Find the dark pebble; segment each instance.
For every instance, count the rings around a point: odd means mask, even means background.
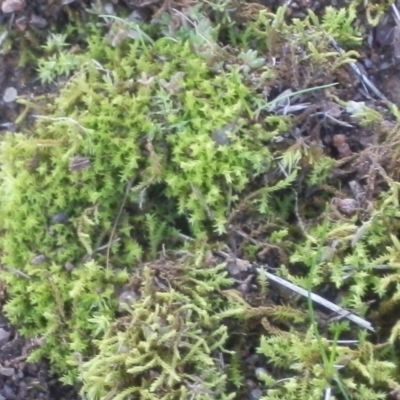
[[[32,14],[32,15],[29,22],[30,24],[31,25],[37,28],[42,29],[46,28],[48,24],[46,20],[46,19],[43,18],[35,14]]]
[[[256,388],[251,391],[248,397],[248,400],[258,400],[262,397],[263,393],[262,393],[261,389]]]
[[[62,224],[66,222],[67,222],[69,217],[67,213],[62,212],[57,214],[56,214],[51,217],[51,222],[54,224]]]
[[[5,398],[5,399],[9,400],[13,400],[17,399],[17,396],[13,389],[8,385],[4,385],[2,392],[2,394]]]
[[[38,255],[32,258],[31,263],[33,265],[39,265],[45,263],[47,260],[46,256],[42,255]]]
[[[15,372],[14,368],[7,368],[3,367],[2,369],[0,366],[0,374],[4,376],[10,377],[10,376],[14,375]]]
[[[375,34],[375,39],[377,43],[383,46],[387,46],[392,44],[394,39],[394,27],[390,25],[380,25],[376,27]]]
[[[10,332],[7,331],[2,328],[0,328],[0,347],[4,345],[8,340],[10,336]]]
[[[123,305],[124,304],[131,306],[134,302],[138,300],[139,297],[137,293],[131,290],[127,290],[123,292],[122,292],[118,299],[119,303],[119,310],[122,311],[124,310]]]

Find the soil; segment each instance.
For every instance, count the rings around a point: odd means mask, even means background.
[[[48,363],[44,360],[38,363],[28,363],[26,359],[30,349],[35,346],[41,345],[34,340],[28,340],[19,336],[9,324],[4,316],[0,314],[0,399],[15,400],[23,399],[30,400],[47,400],[54,399],[67,400],[79,398],[76,390],[62,385],[57,378],[50,373]]]
[[[0,400],[45,399],[43,400],[79,399],[78,389],[66,387],[59,382],[58,377],[51,374],[48,363],[44,360],[38,363],[28,363],[26,359],[30,349],[41,344],[31,339],[25,339],[17,334],[15,328],[8,323],[6,317],[2,314],[0,305]],[[389,14],[375,29],[366,29],[363,46],[360,50],[359,66],[370,80],[382,93],[389,100],[400,106],[400,59],[396,56],[398,44],[394,33],[395,22]],[[31,31],[40,39],[53,29],[61,29],[71,16],[84,12],[84,6],[89,5],[90,1],[70,1],[37,0],[33,1],[13,0],[0,0],[0,24],[6,25],[10,31],[19,33],[21,41]],[[9,130],[17,130],[15,123],[23,108],[14,101],[16,94],[31,97],[57,88],[44,87],[39,85],[33,69],[28,65],[24,67],[18,67],[19,55],[17,47],[5,56],[0,55],[0,133]],[[365,136],[365,132],[352,131],[351,141],[345,133],[333,133],[324,141],[330,152],[337,157],[345,156],[352,151],[365,148],[367,142],[374,140]],[[272,9],[284,3],[289,4],[291,17],[301,18],[306,15],[306,10],[311,7],[317,14],[321,13],[327,5],[339,6],[349,3],[345,1],[329,0],[314,1],[310,0],[285,1],[281,0],[262,0],[258,2]],[[347,100],[366,101],[378,107],[380,100],[355,77],[353,72],[349,69],[349,78],[357,83],[349,86],[342,98]],[[113,1],[113,7],[126,7],[141,1]],[[15,7],[18,11],[10,13],[4,13],[5,6]],[[255,397],[250,392],[249,399]]]

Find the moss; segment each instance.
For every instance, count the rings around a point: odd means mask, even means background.
[[[1,196],[4,205],[1,209],[3,262],[29,277],[25,281],[10,273],[6,278],[10,286],[11,299],[5,309],[14,324],[23,321],[21,332],[45,338],[44,345],[35,353],[35,357],[47,355],[56,369],[66,372],[75,352],[91,355],[93,338],[99,334],[91,320],[96,314],[111,318],[116,308],[114,287],[124,282],[140,263],[155,256],[161,244],[173,250],[181,214],[187,219],[193,238],[205,239],[213,229],[223,233],[230,210],[227,206],[233,204],[252,179],[269,169],[271,158],[267,143],[278,131],[266,132],[260,124],[250,122],[247,110],[255,95],[243,82],[243,78],[237,69],[214,72],[209,64],[192,50],[189,40],[158,39],[153,46],[144,46],[137,42],[129,42],[120,47],[107,46],[100,40],[101,32],[94,30],[88,41],[88,53],[72,56],[71,65],[81,65],[63,89],[46,115],[39,116],[31,134],[9,134],[3,139],[1,152],[2,174]],[[219,145],[212,134],[225,125],[232,128],[223,130],[230,144]],[[58,222],[63,215],[66,221]]]
[[[304,21],[285,22],[285,8],[274,13],[262,12],[239,33],[234,25],[224,26],[229,43],[224,47],[218,44],[218,31],[207,18],[193,10],[190,28],[182,24],[174,31],[176,21],[166,18],[151,27],[115,25],[123,40],[118,44],[93,23],[85,25],[86,47],[67,54],[67,35],[52,36],[43,50],[49,54],[38,62],[41,82],[63,81],[62,89],[28,132],[6,135],[1,142],[0,203],[1,251],[10,298],[4,310],[24,335],[43,337],[43,344],[30,358],[47,357],[66,383],[84,382],[83,392],[93,399],[113,398],[188,399],[232,399],[245,380],[239,346],[228,344],[234,335],[245,348],[247,335],[255,325],[251,343],[272,367],[263,381],[267,399],[278,399],[302,393],[303,398],[319,398],[328,384],[341,394],[354,393],[354,381],[360,373],[366,376],[362,396],[379,399],[381,387],[395,389],[392,358],[365,343],[365,332],[353,333],[346,324],[324,333],[334,344],[322,341],[311,305],[306,316],[291,305],[268,305],[265,296],[274,297],[268,282],[247,272],[246,281],[228,279],[225,266],[205,259],[208,250],[222,248],[226,237],[241,232],[240,253],[255,258],[262,254],[289,280],[312,291],[327,283],[338,289],[350,287],[342,304],[364,311],[363,297],[369,286],[384,297],[389,284],[397,279],[396,273],[381,282],[362,267],[372,262],[397,262],[396,223],[390,237],[383,232],[389,220],[397,218],[397,186],[381,171],[390,189],[377,199],[370,214],[347,217],[325,211],[334,196],[342,199],[341,182],[333,180],[330,171],[337,164],[324,153],[317,138],[299,136],[296,126],[308,115],[295,118],[289,107],[338,99],[343,90],[330,85],[357,52],[337,53],[330,48],[332,38],[354,47],[360,43],[360,32],[353,27],[354,8],[339,13],[331,8],[322,22],[312,12]],[[128,287],[138,295],[123,315],[119,314],[118,294]],[[336,345],[343,331],[362,342],[356,352]],[[337,372],[334,366],[350,353],[353,371]],[[310,203],[306,190],[323,190],[320,202]],[[237,284],[260,292],[246,297],[232,287]],[[282,386],[279,381],[288,374],[298,374]],[[353,267],[351,281],[342,265]],[[322,258],[322,249],[331,250],[331,258]],[[228,363],[226,371],[216,358]],[[396,341],[398,326],[390,339]],[[386,305],[396,304],[396,295]],[[369,230],[358,229],[365,222]],[[370,225],[363,217],[373,217]],[[288,87],[298,92],[284,92]]]
[[[112,398],[116,400],[130,397],[145,399],[176,399],[180,398],[207,399],[216,398],[229,400],[235,397],[222,361],[227,352],[224,348],[229,336],[227,326],[223,323],[237,317],[243,317],[244,307],[239,305],[234,306],[221,294],[221,290],[232,285],[232,281],[224,276],[225,265],[196,265],[191,257],[183,263],[178,260],[164,260],[146,266],[136,274],[135,285],[135,299],[125,315],[110,323],[100,316],[100,324],[108,324],[104,337],[96,342],[98,349],[97,355],[82,366],[81,377],[84,383],[83,393],[91,399]]]

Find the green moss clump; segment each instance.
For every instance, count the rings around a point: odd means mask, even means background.
[[[30,134],[9,134],[1,142],[0,161],[2,165],[0,195],[2,206],[0,210],[2,260],[13,272],[6,275],[11,299],[5,307],[7,314],[13,323],[22,323],[21,332],[30,336],[44,337],[44,344],[32,357],[48,356],[56,370],[70,374],[68,381],[73,381],[75,372],[68,366],[75,361],[74,354],[90,355],[93,351],[92,341],[103,334],[92,320],[97,315],[112,319],[116,309],[114,288],[124,283],[141,262],[154,258],[162,243],[171,250],[176,246],[176,229],[181,227],[182,215],[188,222],[189,233],[195,238],[203,240],[214,230],[223,232],[230,209],[249,182],[269,168],[271,157],[267,143],[279,131],[265,131],[261,125],[250,121],[247,110],[254,99],[254,93],[244,83],[240,73],[237,69],[215,71],[191,46],[190,40],[159,39],[150,47],[133,40],[114,48],[103,43],[101,32],[92,27],[86,54],[71,55],[81,66],[63,88],[46,115],[40,117]],[[219,143],[215,133],[222,128],[223,143]]]
[[[282,276],[304,288],[315,289],[326,283],[350,287],[342,304],[364,311],[363,296],[368,286],[384,293],[396,274],[379,284],[363,267],[373,261],[359,237],[356,244],[352,238],[357,234],[356,215],[325,221],[325,206],[338,188],[326,186],[334,162],[324,154],[318,138],[301,134],[310,128],[308,123],[292,130],[290,110],[303,110],[309,100],[319,103],[328,96],[310,94],[336,79],[334,73],[358,53],[351,51],[339,55],[331,49],[332,38],[349,45],[359,45],[359,31],[353,28],[354,8],[340,14],[332,9],[321,23],[312,13],[304,20],[286,24],[282,8],[276,14],[262,13],[239,34],[234,26],[225,29],[233,48],[218,46],[214,29],[207,19],[194,16],[193,30],[183,27],[173,34],[164,24],[153,41],[137,27],[127,33],[136,37],[115,47],[105,43],[102,31],[91,24],[86,25],[87,51],[66,53],[63,36],[55,36],[45,50],[55,53],[39,62],[39,76],[46,83],[62,75],[67,81],[44,115],[39,115],[30,133],[5,135],[0,142],[0,245],[10,297],[5,309],[12,322],[20,325],[22,334],[43,338],[43,344],[30,358],[47,357],[68,384],[83,380],[83,392],[93,399],[120,399],[129,398],[174,400],[191,398],[201,400],[234,398],[233,387],[240,388],[245,377],[241,372],[240,346],[227,369],[231,374],[228,379],[216,358],[227,349],[229,318],[248,317],[235,335],[244,343],[249,326],[261,325],[273,336],[260,338],[259,352],[271,366],[271,376],[265,376],[265,395],[272,400],[299,393],[316,397],[335,379],[335,390],[353,393],[353,375],[366,372],[364,366],[375,367],[363,395],[374,396],[386,380],[392,390],[397,384],[392,378],[393,365],[384,354],[382,362],[370,363],[355,352],[351,353],[354,370],[342,379],[333,367],[347,349],[336,350],[339,333],[351,331],[348,325],[338,327],[331,335],[333,345],[322,342],[318,336],[312,306],[306,319],[290,306],[264,306],[269,283],[241,282],[244,288],[261,289],[253,310],[237,291],[222,292],[232,284],[221,266],[203,262],[205,249],[219,246],[218,240],[236,223],[253,231],[248,238],[243,231],[243,254],[278,253]],[[369,234],[370,247],[376,245],[374,259],[399,263],[394,248],[381,258],[382,248],[390,240],[376,220]],[[128,282],[139,295],[123,317],[118,314],[118,293]],[[313,324],[314,332],[305,338],[310,345],[304,351],[304,334],[289,332],[293,324]],[[339,242],[328,268],[322,260],[321,247]],[[323,206],[309,206],[308,189],[324,191]],[[381,212],[398,218],[398,192],[393,184],[393,205]],[[161,250],[175,260],[157,266]],[[269,97],[281,95],[287,87],[299,91],[269,102]],[[315,354],[324,354],[327,346],[332,353],[322,364]],[[278,386],[285,374],[298,374],[285,385]],[[194,239],[192,247],[181,243],[185,233]],[[340,98],[340,88],[329,96],[329,101]],[[258,345],[258,330],[252,337],[254,347]],[[354,268],[350,276],[342,265]],[[383,196],[378,206],[390,202]],[[191,261],[180,262],[182,253]],[[300,264],[305,274],[297,276]],[[237,301],[246,307],[245,316]],[[398,325],[391,342],[397,338]],[[322,367],[330,367],[327,375]]]
[[[133,302],[127,309],[127,313],[108,326],[104,337],[96,342],[99,351],[95,357],[83,364],[81,371],[81,378],[84,384],[82,393],[90,400],[110,398],[116,400],[135,398],[154,400],[182,399],[191,398],[198,400],[215,399],[227,400],[235,398],[235,393],[229,384],[227,372],[222,360],[226,357],[224,346],[229,336],[224,321],[243,315],[243,306],[234,306],[221,294],[221,289],[231,286],[231,279],[224,277],[225,265],[196,266],[193,259],[184,262],[165,260],[147,266],[136,274],[135,285],[136,289]],[[106,319],[100,317],[99,326]]]

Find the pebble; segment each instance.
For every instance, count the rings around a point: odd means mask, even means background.
[[[231,141],[230,136],[229,138],[229,133],[235,130],[235,124],[231,123],[227,124],[216,130],[212,133],[212,138],[217,145],[222,146],[228,146]]]
[[[258,400],[262,397],[263,393],[262,393],[261,389],[257,388],[251,391],[248,397],[248,400]]]
[[[7,331],[2,328],[0,328],[0,347],[4,345],[8,340],[10,336],[10,332]]]
[[[9,376],[7,377],[14,375],[15,371],[14,368],[9,368],[4,367],[0,368],[0,374],[4,376]]]
[[[260,356],[257,354],[251,354],[251,355],[247,357],[246,362],[246,363],[250,365],[254,365],[258,363],[260,360]]]
[[[227,261],[227,267],[229,274],[234,276],[239,274],[250,269],[251,265],[247,260],[236,259],[235,257],[229,257]]]
[[[356,213],[358,206],[357,201],[354,199],[350,198],[346,198],[344,199],[337,199],[336,201],[336,205],[340,212],[341,212],[346,215],[350,216]]]
[[[69,217],[67,213],[63,212],[56,214],[51,217],[51,222],[54,224],[62,224],[68,221]]]
[[[35,14],[32,14],[32,15],[29,22],[32,25],[37,28],[42,29],[46,28],[48,24],[46,20],[46,19]]]
[[[2,396],[3,394],[7,400],[13,400],[17,399],[17,396],[12,388],[8,385],[4,385],[2,392]]]
[[[65,263],[64,267],[68,272],[72,271],[75,267],[74,264],[68,261],[68,262]]]
[[[45,263],[47,260],[46,256],[42,255],[38,255],[34,257],[33,257],[31,261],[31,264],[34,265],[39,265]]]
[[[123,292],[122,292],[118,299],[119,303],[119,309],[120,311],[124,311],[123,303],[129,306],[131,306],[139,297],[136,292],[135,292],[131,290],[127,290]]]
[[[343,158],[351,156],[353,154],[351,149],[347,142],[347,138],[346,135],[342,134],[337,134],[333,136],[333,146],[337,149],[339,158]]]
[[[11,13],[16,12],[22,10],[25,6],[25,1],[23,0],[5,0],[2,4],[1,9],[3,13]]]
[[[15,101],[18,95],[18,94],[17,90],[13,87],[8,87],[5,91],[3,96],[3,100],[5,103],[9,103]]]
[[[368,69],[372,68],[373,66],[373,65],[372,61],[366,58],[366,59],[363,60],[364,67]]]

